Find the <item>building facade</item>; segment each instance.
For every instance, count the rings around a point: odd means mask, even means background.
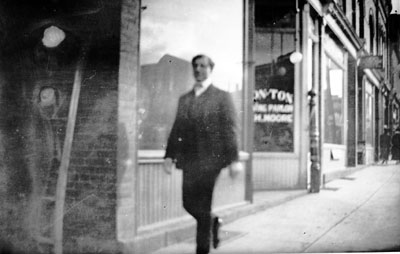
[[[161,170],[168,135],[175,116],[178,97],[192,88],[191,58],[200,52],[209,55],[216,63],[212,79],[217,86],[231,93],[235,104],[239,126],[240,160],[246,169],[233,178],[224,169],[218,180],[214,197],[213,210],[221,213],[252,203],[254,191],[302,189],[317,192],[327,182],[379,161],[379,136],[385,127],[393,129],[399,125],[399,49],[398,32],[392,24],[397,17],[390,2],[385,0],[283,0],[279,1],[243,0],[197,0],[124,0],[105,3],[99,0],[71,1],[23,1],[16,3],[7,0],[0,3],[0,94],[1,98],[0,187],[1,206],[0,225],[10,234],[0,239],[0,243],[24,250],[47,252],[53,246],[40,240],[42,235],[54,237],[52,226],[58,219],[52,217],[54,207],[41,201],[54,192],[66,142],[71,144],[66,191],[66,207],[63,214],[64,253],[137,253],[148,252],[193,236],[195,223],[184,211],[181,204],[181,171],[175,170],[168,176]],[[72,140],[66,134],[72,118],[69,114],[76,80],[82,84]],[[27,16],[21,21],[16,21],[14,16]],[[49,37],[45,35],[48,31],[58,31]],[[62,44],[51,45],[61,37]]]

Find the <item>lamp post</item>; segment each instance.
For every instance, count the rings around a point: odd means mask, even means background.
[[[309,105],[310,109],[310,158],[311,162],[310,175],[311,176],[310,183],[310,193],[317,193],[320,191],[321,177],[320,149],[320,145],[319,116],[318,89],[314,83],[312,88],[308,94],[310,97]]]

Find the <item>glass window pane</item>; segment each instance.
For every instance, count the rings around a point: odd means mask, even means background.
[[[325,85],[323,89],[324,97],[324,132],[324,143],[343,144],[344,140],[344,114],[343,116],[344,110],[343,90],[344,84],[344,71],[338,66],[330,59],[328,59],[327,80]]]
[[[282,1],[281,5],[274,1],[256,1],[256,14],[255,18],[256,28],[256,49],[255,58],[256,62],[255,73],[256,76],[253,107],[255,124],[254,128],[254,151],[265,152],[294,152],[294,147],[293,131],[294,121],[294,64],[290,62],[289,57],[291,53],[295,51],[295,32],[296,16],[292,7],[293,1]]]
[[[368,82],[366,82],[366,86],[365,87],[366,91],[365,96],[365,107],[366,113],[365,119],[366,129],[366,143],[372,145],[373,143],[373,86]]]
[[[231,92],[233,97],[240,122],[242,112],[243,44],[243,8],[241,0],[230,0],[228,4],[227,0],[142,0],[142,5],[140,53],[141,69],[141,83],[139,87],[139,149],[154,150],[165,149],[166,142],[175,117],[179,96],[193,88],[194,81],[192,75],[191,61],[192,57],[198,54],[205,54],[211,57],[215,63],[213,74],[213,84],[222,89]]]

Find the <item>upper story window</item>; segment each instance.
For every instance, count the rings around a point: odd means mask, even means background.
[[[337,4],[341,7],[344,13],[346,14],[346,3],[347,5],[346,0],[337,0]]]
[[[138,139],[140,150],[161,150],[165,149],[166,142],[175,117],[179,96],[191,90],[194,84],[192,73],[191,61],[192,57],[198,54],[205,54],[211,57],[215,63],[215,67],[213,71],[213,84],[222,89],[231,92],[239,117],[239,128],[243,111],[243,86],[243,0],[204,0],[200,1],[194,0],[142,0],[140,51],[141,73],[141,80],[138,91],[139,133]]]
[[[369,14],[369,39],[370,53],[372,54],[376,53],[374,51],[375,44],[374,46],[375,32],[375,25],[373,11],[374,10],[370,9]]]
[[[364,27],[365,9],[365,1],[363,0],[358,0],[358,9],[359,17],[358,15],[359,20],[358,24],[359,32],[359,36],[362,38],[364,38]]]
[[[350,0],[352,1],[351,4],[351,18],[352,24],[354,29],[357,29],[357,23],[356,25],[357,19],[357,0]]]

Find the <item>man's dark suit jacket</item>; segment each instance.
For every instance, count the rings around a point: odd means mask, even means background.
[[[176,118],[169,137],[166,151],[165,158],[171,158],[175,161],[177,169],[189,170],[192,168],[198,168],[207,170],[220,170],[238,159],[238,149],[236,127],[236,115],[233,103],[230,94],[212,85],[210,85],[200,96],[196,97],[193,90],[180,97],[178,107]]]

